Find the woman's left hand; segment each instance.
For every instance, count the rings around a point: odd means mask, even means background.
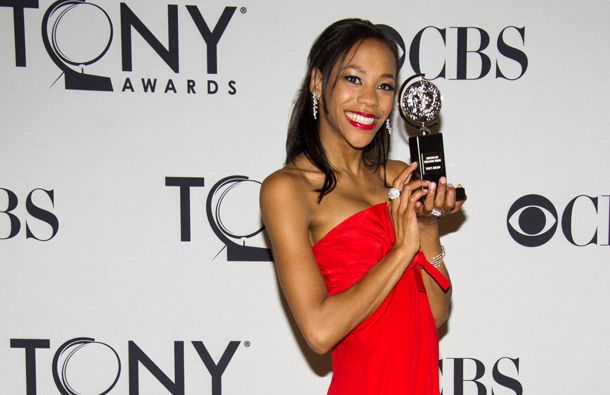
[[[418,219],[422,222],[432,223],[442,217],[460,210],[465,201],[466,200],[456,201],[456,188],[451,184],[447,184],[446,177],[441,177],[438,184],[432,183],[428,189],[424,204],[419,208],[418,215]]]

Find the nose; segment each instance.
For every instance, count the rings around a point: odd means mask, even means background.
[[[363,87],[359,93],[358,98],[358,103],[363,104],[369,106],[375,106],[379,103],[376,88],[372,87],[363,86]]]

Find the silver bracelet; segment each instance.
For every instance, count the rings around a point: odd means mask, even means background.
[[[429,261],[430,264],[436,268],[438,268],[443,261],[445,256],[445,250],[443,246],[441,246],[441,253],[435,256],[431,259]]]

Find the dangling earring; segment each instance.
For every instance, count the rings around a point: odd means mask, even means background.
[[[313,99],[313,116],[316,121],[318,117],[318,102],[317,93],[315,90],[312,95]]]
[[[386,129],[389,135],[393,134],[392,133],[392,130],[389,116],[388,119],[387,117],[385,124],[386,122]]]

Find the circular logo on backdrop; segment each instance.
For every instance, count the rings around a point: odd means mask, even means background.
[[[55,54],[65,63],[76,66],[86,66],[94,63],[104,56],[110,47],[113,35],[113,27],[109,16],[103,9],[94,4],[76,0],[60,1],[52,8],[46,28],[51,40],[51,45]],[[82,45],[83,41],[87,42],[86,46]]]
[[[551,202],[546,198],[540,195],[532,194],[521,197],[510,207],[507,217],[507,227],[510,235],[516,242],[524,246],[531,247],[536,247],[544,244],[552,238],[557,228],[558,220],[557,211]]]
[[[252,245],[256,244],[265,245],[262,235],[264,228],[261,217],[258,203],[261,183],[244,176],[235,175],[227,177],[219,181],[212,187],[207,199],[206,210],[209,222],[212,229],[217,236],[226,245],[228,261],[272,261],[271,254],[268,248]]]
[[[53,360],[53,375],[56,386],[62,395],[103,395],[109,393],[117,383],[121,372],[121,365],[119,357],[115,350],[105,343],[97,342],[91,338],[77,338],[64,343],[57,351]]]
[[[109,15],[98,5],[80,0],[59,0],[50,6],[43,17],[42,28],[43,43],[50,57],[61,70],[65,80],[66,88],[105,91],[112,91],[112,81],[107,77],[97,76],[86,73],[85,66],[89,66],[101,59],[109,50],[113,37],[113,26]],[[88,45],[83,45],[84,41]]]

